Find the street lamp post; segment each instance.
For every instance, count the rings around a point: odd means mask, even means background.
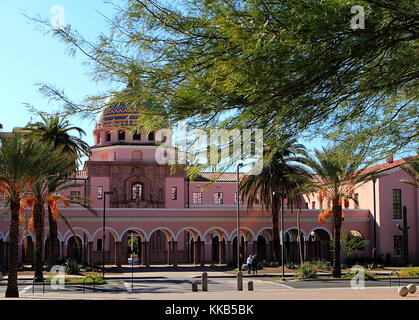
[[[237,166],[237,195],[236,199],[237,205],[237,263],[238,271],[241,271],[240,256],[240,199],[240,183],[239,170],[243,165],[242,163],[238,163]]]
[[[104,191],[103,202],[103,225],[102,244],[102,271],[103,279],[105,276],[105,226],[106,220],[105,222],[106,212],[106,195],[112,195],[113,193],[113,191],[106,191],[105,193]]]

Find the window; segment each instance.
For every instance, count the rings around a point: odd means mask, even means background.
[[[234,203],[237,204],[237,192],[235,192],[234,195]],[[239,200],[242,205],[243,202],[242,197],[240,193],[239,198]]]
[[[71,191],[70,193],[70,197],[72,201],[74,201],[80,199],[81,195],[81,192],[79,191]]]
[[[135,131],[133,135],[133,140],[141,140],[141,133],[139,131]]]
[[[393,219],[401,219],[402,217],[401,211],[402,213],[401,206],[401,189],[393,189]]]
[[[103,186],[98,186],[97,189],[97,199],[102,199],[103,197]]]
[[[402,255],[402,236],[400,235],[395,235],[394,238],[394,255]]]
[[[193,204],[202,204],[202,192],[194,192],[193,195]]]
[[[312,209],[315,209],[315,201],[312,201]]]
[[[172,187],[171,192],[171,199],[173,200],[177,200],[177,187]]]
[[[107,142],[111,141],[111,132],[107,132],[106,135],[106,140]]]
[[[217,204],[223,204],[223,193],[221,192],[215,192],[214,195],[214,203]]]
[[[125,131],[119,131],[118,134],[118,140],[122,141],[120,140],[125,140]]]
[[[150,132],[148,135],[148,140],[150,141],[154,141],[154,132]]]
[[[102,239],[97,239],[97,251],[102,251]]]
[[[359,194],[357,193],[356,192],[354,196],[355,202],[354,200],[355,204],[355,209],[359,209],[360,205],[359,207]]]
[[[132,199],[135,200],[143,200],[143,185],[141,183],[137,183],[132,185]]]

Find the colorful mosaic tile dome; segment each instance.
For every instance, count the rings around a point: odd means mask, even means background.
[[[120,104],[113,105],[105,108],[105,110],[101,113],[100,118],[102,121],[117,120],[130,118],[133,119],[137,118],[139,115],[140,108],[138,107],[131,107],[124,105],[126,104],[118,103]]]

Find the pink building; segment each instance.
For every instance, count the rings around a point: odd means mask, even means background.
[[[210,183],[211,173],[202,173],[195,181],[188,181],[182,169],[172,173],[167,165],[159,165],[155,159],[156,148],[163,141],[170,143],[171,137],[151,132],[132,132],[131,128],[139,114],[119,105],[108,109],[102,115],[94,131],[95,144],[92,148],[92,155],[76,178],[82,186],[66,190],[69,196],[85,196],[98,213],[97,217],[78,205],[60,210],[70,223],[75,235],[61,219],[59,223],[59,238],[62,258],[70,257],[79,259],[90,264],[101,264],[103,249],[107,263],[118,265],[127,264],[129,255],[128,238],[134,235],[139,241],[138,255],[142,264],[220,264],[236,261],[236,249],[237,185],[235,173],[223,173],[215,183]],[[402,207],[406,206],[408,211],[410,263],[419,263],[418,213],[419,200],[418,191],[413,187],[399,181],[408,176],[398,166],[405,161],[388,159],[385,163],[373,168],[379,170],[376,179],[355,190],[359,200],[359,207],[351,202],[344,210],[343,232],[357,231],[364,235],[368,245],[361,254],[369,258],[375,243],[378,256],[394,263],[400,260],[402,249],[401,233],[396,224],[402,224]],[[330,241],[334,236],[331,222],[319,225],[318,216],[321,209],[317,199],[304,196],[301,214],[301,228],[304,256],[308,259],[321,259],[330,260]],[[257,253],[260,260],[270,260],[272,232],[270,213],[262,211],[260,205],[249,211],[245,204],[240,206],[241,232],[241,254]],[[285,210],[285,242],[286,262],[298,262],[296,211]],[[22,228],[19,250],[19,258],[22,263],[32,263],[34,255],[33,244],[34,234],[25,234]],[[5,214],[0,222],[0,265],[6,262],[9,224],[9,217]],[[106,196],[106,231],[104,244],[102,234],[104,200]],[[48,225],[46,222],[45,243],[45,259],[48,260]],[[104,195],[108,191],[113,191],[111,195]]]

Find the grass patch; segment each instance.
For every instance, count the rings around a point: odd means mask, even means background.
[[[100,285],[107,284],[106,280],[101,276],[97,276],[77,277],[70,277],[66,276],[65,278],[65,282],[68,283],[76,283],[93,285],[95,283],[96,285]],[[51,282],[52,277],[50,276],[49,276],[45,278],[46,283],[47,282]]]
[[[408,268],[405,269],[401,270],[400,271],[400,276],[415,277],[419,277],[419,267],[412,267]]]
[[[370,273],[364,273],[365,280],[368,281],[375,281],[377,280],[375,276],[376,275],[374,275]],[[350,279],[354,278],[357,274],[358,272],[356,273],[350,273],[342,274],[341,278],[346,279]]]

